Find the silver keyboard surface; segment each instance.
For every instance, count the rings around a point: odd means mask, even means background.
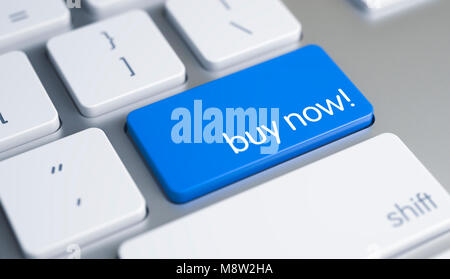
[[[449,123],[450,85],[450,38],[448,34],[450,2],[442,0],[427,1],[410,8],[380,17],[368,16],[362,12],[349,0],[282,0],[302,24],[303,36],[301,42],[222,71],[212,72],[204,69],[166,17],[162,0],[149,0],[146,9],[165,37],[186,66],[187,84],[95,118],[86,118],[81,115],[48,57],[44,45],[39,45],[27,50],[26,53],[60,115],[62,126],[58,132],[0,154],[0,161],[91,127],[97,127],[104,131],[139,188],[147,203],[149,215],[143,222],[98,241],[83,249],[83,258],[116,258],[119,246],[123,241],[242,192],[274,177],[328,156],[348,147],[380,134],[390,132],[399,136],[445,188],[450,191],[450,127]],[[375,109],[376,123],[368,130],[360,132],[261,173],[250,178],[183,205],[176,205],[168,201],[124,129],[127,114],[138,108],[285,53],[307,44],[316,44],[322,46],[372,103]],[[22,253],[4,213],[0,210],[0,258],[23,258]],[[81,9],[71,9],[74,30],[97,20]],[[413,257],[427,257],[443,251],[446,247],[432,243],[407,255]]]

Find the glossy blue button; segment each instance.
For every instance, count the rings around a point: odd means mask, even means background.
[[[183,203],[254,174],[270,167],[371,125],[373,118],[373,109],[371,104],[320,47],[311,45],[267,62],[189,90],[185,92],[131,112],[127,119],[128,132],[154,173],[170,200],[177,203]]]

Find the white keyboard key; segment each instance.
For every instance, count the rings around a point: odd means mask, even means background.
[[[0,152],[50,134],[58,130],[60,123],[58,114],[33,68],[25,54],[21,52],[11,52],[0,56]]]
[[[391,134],[384,134],[287,174],[156,229],[124,243],[119,250],[121,258],[324,258],[394,257],[403,251],[444,232],[450,228],[450,199],[448,194],[411,152],[397,137]]]
[[[212,0],[208,1],[200,0],[169,0],[166,5],[169,17],[189,44],[201,62],[207,69],[218,70],[241,62],[247,59],[255,57],[261,54],[299,40],[301,33],[301,25],[280,0]]]
[[[11,50],[28,46],[30,42],[40,41],[47,38],[47,35],[54,35],[59,32],[64,31],[69,29],[71,24],[70,19],[70,13],[66,6],[64,1],[58,0],[15,0],[11,1],[0,1],[0,51]]]
[[[185,79],[185,67],[148,15],[144,11],[136,10],[62,35],[52,39],[48,43],[49,54],[54,64],[70,92],[81,113],[88,117],[94,117],[108,112],[184,83]]]
[[[101,17],[125,11],[126,9],[143,7],[148,6],[152,0],[97,0],[84,0],[83,4],[84,4],[88,11],[96,16]]]
[[[82,246],[92,241],[136,223],[143,219],[147,213],[144,199],[104,133],[98,129],[89,129],[84,131],[7,160],[0,163],[0,195],[3,207],[23,250],[28,257],[47,257],[60,256],[71,245]]]

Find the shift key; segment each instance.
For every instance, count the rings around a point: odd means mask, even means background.
[[[242,71],[189,90],[185,92],[134,111],[128,117],[127,123],[129,134],[144,157],[170,200],[177,203],[186,202],[249,176],[362,129],[371,125],[373,121],[373,107],[358,89],[325,52],[321,47],[311,45]]]
[[[188,258],[192,259],[219,258],[271,258],[393,258],[419,255],[418,247],[425,248],[430,240],[434,243],[445,245],[445,237],[439,238],[450,231],[450,198],[446,191],[400,139],[392,134],[383,134],[306,166],[293,171],[158,228],[128,241],[121,246],[119,254],[123,258]]]

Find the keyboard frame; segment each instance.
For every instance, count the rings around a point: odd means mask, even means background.
[[[82,258],[115,258],[120,244],[127,239],[254,187],[263,182],[382,133],[391,132],[399,136],[446,189],[450,191],[450,126],[448,122],[450,118],[450,95],[448,91],[450,87],[450,58],[448,54],[450,39],[444,27],[450,25],[450,18],[446,11],[450,10],[450,1],[430,0],[409,9],[380,17],[368,17],[353,5],[353,0],[282,0],[302,24],[304,34],[302,41],[222,71],[212,72],[203,68],[188,46],[170,23],[165,13],[162,0],[152,0],[153,4],[146,9],[185,65],[187,73],[187,84],[95,118],[85,118],[78,111],[63,83],[48,58],[44,45],[38,45],[25,51],[60,115],[62,126],[56,133],[7,151],[0,154],[0,161],[34,148],[91,127],[98,127],[105,132],[147,201],[149,214],[143,222],[82,248]],[[314,43],[322,46],[374,106],[376,121],[372,127],[335,142],[186,204],[176,205],[170,202],[154,179],[150,170],[126,133],[125,122],[128,113],[143,106],[296,49],[301,46]],[[0,258],[23,258],[22,253],[3,211],[0,209]],[[402,256],[407,257],[429,257],[450,246],[450,235],[445,238],[433,241]],[[94,18],[82,10],[72,9],[72,21],[75,28],[94,22]]]

